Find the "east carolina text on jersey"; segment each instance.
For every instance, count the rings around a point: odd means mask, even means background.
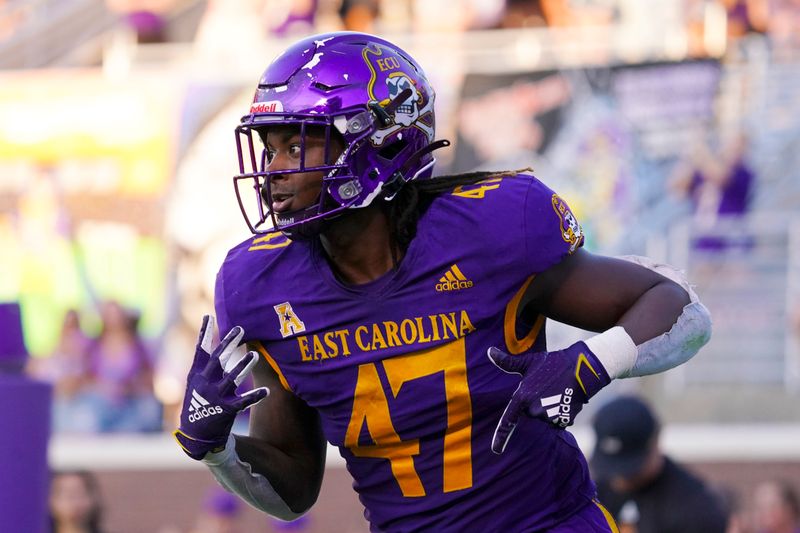
[[[475,330],[465,309],[458,312],[441,313],[424,317],[406,318],[399,322],[388,320],[382,322],[335,330],[309,336],[304,335],[296,337],[302,361],[315,361],[334,358],[340,355],[349,356],[352,352],[351,347],[362,352],[370,352],[405,346],[421,346],[432,342],[454,340]]]
[[[319,412],[326,438],[341,451],[374,531],[512,531],[545,530],[590,502],[595,492],[583,457],[571,435],[542,421],[524,420],[518,425],[514,440],[503,455],[493,454],[490,447],[494,428],[520,379],[497,369],[486,356],[488,346],[499,346],[512,353],[545,347],[544,319],[521,314],[522,294],[535,275],[556,264],[583,242],[580,228],[563,200],[532,176],[512,175],[458,188],[437,198],[420,218],[416,235],[398,268],[377,281],[359,286],[345,286],[333,274],[317,242],[288,242],[281,236],[264,236],[244,242],[230,252],[217,278],[216,308],[221,331],[236,325],[244,327],[246,341],[258,342],[285,387]],[[287,303],[305,331],[287,330],[294,320],[275,311],[275,305]],[[493,512],[502,505],[502,515]]]

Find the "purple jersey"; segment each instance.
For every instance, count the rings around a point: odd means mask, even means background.
[[[231,250],[217,278],[216,310],[222,333],[235,325],[243,326],[246,340],[261,343],[261,352],[277,372],[284,386],[319,412],[327,439],[341,450],[373,529],[396,531],[522,531],[546,529],[588,505],[596,493],[583,456],[571,434],[539,420],[523,419],[504,454],[496,455],[490,449],[493,431],[520,378],[497,369],[486,356],[488,346],[499,346],[513,354],[532,349],[545,350],[544,317],[524,326],[516,320],[523,294],[534,276],[560,261],[582,244],[581,228],[563,200],[532,176],[517,175],[461,186],[436,198],[420,219],[416,235],[398,269],[367,285],[343,285],[333,274],[317,242],[290,242],[280,232],[254,237]]]

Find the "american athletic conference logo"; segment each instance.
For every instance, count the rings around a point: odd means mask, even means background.
[[[474,285],[473,281],[468,279],[459,268],[457,264],[453,264],[439,280],[434,289],[438,292],[445,292],[461,290],[473,287]]]

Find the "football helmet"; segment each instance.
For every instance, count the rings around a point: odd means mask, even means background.
[[[386,40],[367,34],[351,32],[336,32],[308,37],[294,44],[272,62],[260,78],[250,109],[236,129],[236,141],[239,159],[239,173],[234,179],[238,202],[250,230],[256,234],[280,230],[291,238],[313,235],[319,232],[324,221],[343,214],[346,210],[365,207],[377,199],[390,200],[404,184],[411,180],[429,178],[435,163],[431,151],[450,143],[444,140],[435,142],[434,92],[420,66],[405,52]],[[277,176],[303,172],[323,172],[322,189],[314,205],[289,212],[274,212],[271,203],[271,182]],[[271,126],[297,126],[300,136],[299,168],[274,170],[269,169],[269,154],[259,140]],[[305,166],[306,133],[313,131],[324,136],[324,165]],[[345,148],[334,162],[331,154],[335,142]]]

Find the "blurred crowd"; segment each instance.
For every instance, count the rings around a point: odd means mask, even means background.
[[[54,388],[53,427],[56,432],[104,433],[111,432],[148,432],[162,430],[162,408],[154,393],[153,385],[154,365],[152,353],[138,331],[139,313],[124,308],[117,301],[107,301],[100,306],[101,329],[95,337],[87,335],[81,325],[81,317],[76,310],[68,310],[64,317],[59,341],[55,350],[49,357],[30,359],[28,371],[35,377],[52,383]]]
[[[51,473],[48,506],[49,533],[103,533],[107,531],[104,521],[104,516],[110,504],[104,497],[100,481],[94,473],[84,470],[65,470]],[[218,486],[212,486],[198,503],[194,522],[187,530],[167,523],[155,533],[244,533],[243,517],[245,504],[237,497]],[[269,526],[269,531],[293,531],[297,533],[306,532],[311,521],[307,515],[292,522],[284,522],[269,518],[265,514],[264,523]]]
[[[690,56],[702,57],[714,52],[709,33],[722,30],[731,48],[739,39],[755,34],[769,34],[776,49],[797,46],[800,33],[800,3],[796,0],[680,0],[650,4],[644,8],[641,3],[629,0],[271,0],[241,0],[231,1],[209,0],[195,36],[200,46],[213,46],[241,40],[243,28],[250,28],[255,38],[295,36],[315,31],[349,30],[372,33],[395,32],[458,32],[495,29],[600,27],[614,25],[654,25],[654,19],[659,19],[658,24],[674,22],[686,31]],[[163,38],[170,39],[167,31]]]
[[[709,23],[723,23],[729,42],[753,33],[768,34],[777,46],[796,46],[800,38],[800,0],[678,0],[644,6],[633,0],[279,0],[105,0],[107,10],[117,16],[120,23],[132,29],[140,43],[155,43],[183,40],[188,34],[175,28],[181,18],[189,18],[198,23],[192,37],[202,46],[212,47],[235,43],[240,46],[249,39],[262,39],[269,36],[281,37],[342,29],[372,33],[458,31],[535,27],[594,27],[615,24],[636,24],[652,17],[677,18],[689,35],[691,55],[705,55]],[[10,38],[41,17],[53,13],[55,4],[61,9],[70,2],[50,0],[25,1],[17,0],[0,0],[0,41]],[[192,14],[201,10],[200,20]]]

